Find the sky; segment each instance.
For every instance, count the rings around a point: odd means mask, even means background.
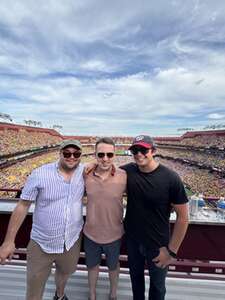
[[[78,0],[74,1],[46,0],[33,1],[1,0],[0,15],[0,113],[10,114],[14,123],[23,124],[25,120],[34,120],[42,123],[43,127],[62,126],[61,133],[68,135],[110,135],[132,136],[140,134],[149,134],[153,136],[173,136],[182,134],[181,128],[201,129],[208,125],[225,124],[225,0],[218,0],[159,0],[155,1],[147,0],[134,1],[130,0]]]

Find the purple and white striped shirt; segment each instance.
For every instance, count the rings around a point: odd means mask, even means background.
[[[24,200],[35,201],[35,207],[33,215],[33,221],[31,235],[31,239],[37,242],[46,253],[64,253],[64,245],[68,251],[78,238],[83,226],[82,199],[84,192],[84,187],[83,172],[84,168],[83,164],[79,164],[75,170],[70,182],[65,181],[63,177],[58,170],[58,162],[46,164],[34,170],[28,178],[23,190],[20,198]]]

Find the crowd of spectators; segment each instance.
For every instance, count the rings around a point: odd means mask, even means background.
[[[194,136],[185,136],[185,135],[179,138],[164,138],[166,139],[161,138],[155,139],[156,143],[159,145],[175,145],[179,146],[180,145],[182,146],[208,148],[219,148],[224,149],[225,147],[225,133],[224,135],[210,134],[205,134],[204,133]]]
[[[205,170],[197,168],[198,167],[191,166],[170,160],[159,158],[159,161],[166,166],[167,166],[177,172],[181,177],[186,186],[190,188],[193,193],[198,194],[202,194],[206,197],[225,197],[225,179],[216,174],[212,174]]]
[[[170,157],[175,159],[178,158],[185,160],[193,161],[203,165],[210,166],[213,168],[218,168],[222,170],[225,170],[225,154],[223,153],[215,153],[212,151],[203,152],[201,151],[197,151],[186,149],[176,148],[178,149],[172,148],[163,148],[159,147],[157,152],[158,154],[163,156],[164,157]]]
[[[3,155],[14,153],[34,148],[39,148],[39,147],[55,145],[60,143],[61,139],[60,137],[55,135],[51,135],[50,133],[44,132],[34,131],[30,132],[25,129],[21,129],[17,130],[13,129],[5,129],[0,131],[0,156]]]
[[[182,139],[180,143],[183,145],[193,146],[198,147],[209,147],[224,148],[225,146],[225,135],[223,136],[213,135],[213,134],[211,135],[199,135],[194,137],[184,138]]]
[[[1,188],[16,189],[21,189],[23,186],[27,177],[31,172],[34,169],[46,163],[51,162],[57,159],[57,152],[52,152],[50,153],[45,154],[29,159],[25,160],[9,167],[5,168],[1,170],[0,185]],[[7,194],[6,192],[0,192],[1,193],[0,195],[3,196]],[[14,194],[10,194],[10,196],[15,196],[15,192]]]

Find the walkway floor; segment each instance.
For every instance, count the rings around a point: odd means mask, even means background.
[[[167,278],[167,293],[166,300],[225,300],[225,281],[209,280],[187,279]],[[0,299],[9,300],[25,300],[25,266],[16,266],[8,265],[6,266],[0,266]],[[70,300],[79,300],[88,299],[88,290],[87,271],[77,271],[71,278],[67,286],[67,294]],[[130,280],[128,275],[120,275],[118,294],[118,300],[125,300],[132,299]],[[97,290],[97,300],[106,300],[109,287],[109,281],[106,273],[100,273]],[[54,292],[54,278],[52,273],[47,283],[44,296],[44,300],[52,299]],[[145,284],[148,286],[147,279]]]

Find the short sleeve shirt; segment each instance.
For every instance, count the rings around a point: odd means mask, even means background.
[[[83,165],[79,164],[75,170],[70,182],[64,180],[63,176],[58,171],[58,162],[54,163],[46,164],[34,170],[28,178],[22,191],[20,198],[24,200],[35,202],[35,207],[33,215],[33,221],[31,235],[31,239],[37,242],[46,253],[63,253],[65,246],[68,251],[70,249],[78,238],[83,226],[82,199],[84,192]]]
[[[160,164],[156,169],[148,173],[141,172],[135,163],[131,163],[120,167],[127,171],[127,194],[128,194],[126,214],[124,224],[126,233],[147,247],[152,248],[157,248],[168,245],[170,233],[169,228],[169,221],[171,209],[171,204],[182,204],[188,201],[183,184],[177,173]]]
[[[113,175],[110,175],[104,180],[94,172],[92,172],[86,176],[85,180],[85,184],[87,197],[87,209],[86,220],[84,228],[84,233],[87,237],[96,242],[102,244],[110,243],[117,240],[121,238],[124,232],[123,223],[123,194],[126,189],[126,174],[122,169],[117,169]]]

